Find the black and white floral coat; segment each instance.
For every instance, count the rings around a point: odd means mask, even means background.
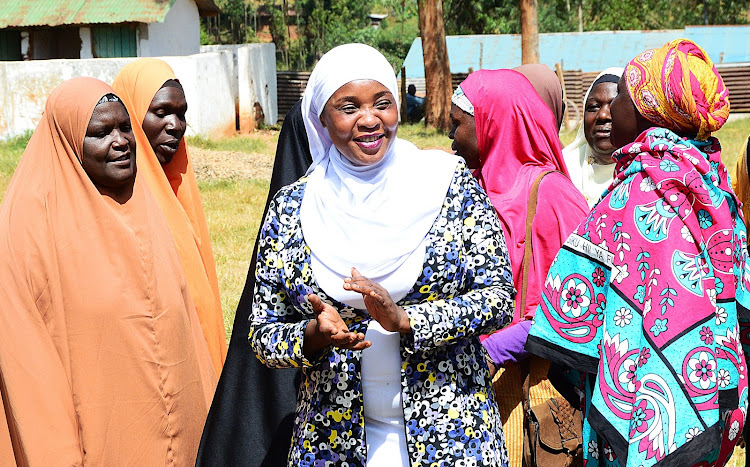
[[[413,335],[401,335],[402,395],[407,444],[411,466],[506,466],[508,461],[496,402],[479,336],[491,332],[509,323],[514,309],[514,292],[507,250],[499,220],[487,196],[461,161],[445,198],[441,212],[431,228],[422,274],[404,299],[399,302],[409,315]],[[329,347],[310,361],[302,354],[304,330],[314,313],[305,296],[313,292],[336,307],[351,331],[365,333],[371,318],[367,312],[350,308],[328,297],[316,282],[311,266],[310,250],[303,237],[299,215],[306,184],[305,178],[279,191],[270,206],[260,236],[255,291],[249,340],[258,358],[270,368],[303,367],[304,378],[299,392],[289,466],[364,466],[367,459],[360,364],[362,352]]]

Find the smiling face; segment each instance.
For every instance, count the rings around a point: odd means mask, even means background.
[[[136,144],[129,116],[125,107],[121,102],[104,102],[96,106],[89,122],[83,144],[82,166],[84,170],[100,192],[115,198],[133,187],[136,172],[135,155]]]
[[[356,80],[346,84],[337,90],[328,100],[320,116],[322,125],[327,129],[334,145],[349,161],[356,165],[373,165],[381,160],[396,137],[399,117],[395,97],[383,84],[373,80]]]
[[[480,167],[480,161],[475,123],[475,118],[452,103],[450,112],[451,126],[448,137],[453,140],[451,148],[466,161],[467,167],[473,170]]]
[[[163,86],[154,96],[142,123],[143,130],[157,158],[162,165],[168,164],[174,156],[185,133],[186,125],[185,115],[187,110],[187,103],[183,90],[177,87],[169,86]]]
[[[611,156],[612,152],[616,149],[613,145],[610,139],[612,124],[612,118],[610,112],[610,106],[612,101],[617,95],[617,84],[612,82],[602,82],[594,87],[591,91],[585,104],[584,111],[584,134],[594,156],[599,163],[604,165],[613,163]]]

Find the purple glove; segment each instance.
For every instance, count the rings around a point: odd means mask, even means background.
[[[530,353],[526,351],[524,347],[528,336],[531,325],[531,320],[524,320],[503,329],[490,335],[482,343],[487,350],[495,366],[500,367],[512,363],[517,363],[529,357]]]

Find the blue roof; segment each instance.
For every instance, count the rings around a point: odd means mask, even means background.
[[[565,70],[581,70],[585,72],[597,72],[611,66],[623,66],[640,52],[652,48],[657,48],[674,39],[685,38],[692,40],[704,48],[715,63],[729,63],[750,62],[750,26],[689,26],[684,29],[647,31],[606,31],[562,33],[545,33],[539,35],[540,62],[554,68],[555,63],[562,62]],[[516,34],[502,35],[446,36],[451,72],[456,73],[482,69],[512,68],[521,64],[521,36]],[[407,78],[424,78],[424,71],[421,39],[416,37],[404,62]]]

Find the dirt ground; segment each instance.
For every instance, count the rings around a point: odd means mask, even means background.
[[[272,171],[278,131],[268,130],[260,130],[253,133],[253,138],[258,138],[265,141],[267,145],[267,150],[263,152],[247,152],[203,149],[194,146],[189,149],[197,178],[205,180],[216,179],[241,179],[253,178],[270,180]]]
[[[273,165],[273,154],[247,153],[231,151],[219,151],[196,148],[191,148],[190,152],[197,178],[202,179],[230,179],[251,178],[270,179]]]

